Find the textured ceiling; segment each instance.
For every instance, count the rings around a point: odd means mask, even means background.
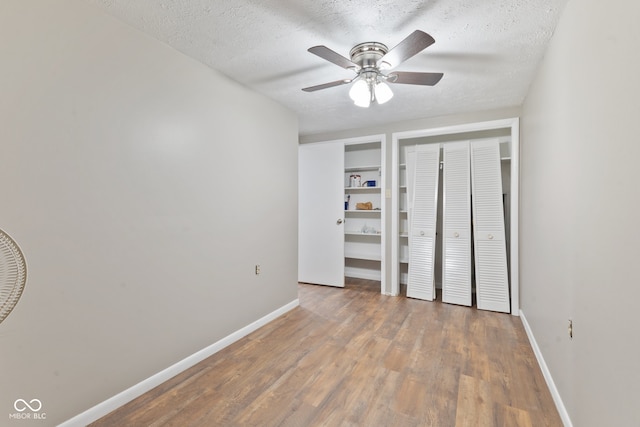
[[[119,19],[241,83],[287,106],[298,114],[301,134],[305,135],[449,114],[516,106],[521,104],[567,0],[209,0],[86,0]],[[324,45],[347,57],[353,45],[367,41],[377,41],[393,47],[417,28],[429,33],[437,42],[395,69],[403,71],[445,72],[443,78],[435,87],[392,84],[395,97],[387,103],[364,109],[354,106],[348,96],[349,85],[308,93],[301,88],[354,76],[353,72],[341,68],[307,52],[310,46]]]

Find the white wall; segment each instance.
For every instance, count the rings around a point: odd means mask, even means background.
[[[292,112],[111,18],[79,0],[1,0],[0,13],[0,226],[20,244],[28,262],[28,281],[22,299],[0,328],[0,424],[6,425],[16,399],[41,399],[48,425],[59,423],[118,393],[297,298],[297,119]],[[254,264],[262,264],[262,275],[254,275]]]
[[[521,113],[521,108],[517,106],[500,109],[481,111],[470,113],[448,115],[391,123],[382,124],[378,126],[365,128],[357,128],[344,131],[307,135],[301,135],[300,140],[301,143],[306,143],[348,138],[374,134],[387,134],[387,141],[391,141],[391,135],[395,132],[400,132],[444,127],[486,121],[502,119],[506,118],[519,117]],[[392,146],[389,142],[388,147]]]
[[[640,230],[638,224],[640,169],[640,119],[640,59],[637,54],[640,34],[637,18],[640,14],[640,4],[629,0],[611,3],[594,0],[570,0],[523,107],[521,169],[521,304],[574,426],[640,426],[640,368],[640,345],[637,312],[640,295],[637,265],[640,258]],[[567,330],[568,318],[574,321],[574,340],[569,340]]]

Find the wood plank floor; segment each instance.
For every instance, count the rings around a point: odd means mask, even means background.
[[[96,426],[387,426],[563,426],[519,319],[510,315],[481,311],[472,308],[380,295],[378,282],[350,279],[345,289],[299,284],[300,306],[195,366],[92,424]]]

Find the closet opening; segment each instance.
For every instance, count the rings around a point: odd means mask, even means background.
[[[394,134],[392,150],[392,240],[391,294],[429,300],[437,299],[449,303],[476,306],[482,309],[518,314],[517,247],[518,154],[519,147],[517,118],[454,127]]]

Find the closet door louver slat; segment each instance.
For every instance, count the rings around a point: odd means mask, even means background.
[[[434,275],[434,260],[436,236],[436,226],[440,149],[438,144],[433,145],[417,146],[413,155],[415,160],[407,161],[407,173],[412,175],[413,179],[408,180],[408,191],[412,193],[412,206],[410,214],[409,257],[407,296],[431,301],[435,298]]]
[[[498,140],[475,141],[471,146],[471,162],[474,228],[474,244],[477,305],[479,309],[504,312],[510,312],[508,276],[506,257],[506,250],[500,157],[499,144]]]
[[[471,293],[472,284],[471,271],[471,209],[470,186],[470,155],[469,142],[465,142],[444,144],[443,149],[443,261],[442,281],[443,302],[470,306],[472,302]]]

